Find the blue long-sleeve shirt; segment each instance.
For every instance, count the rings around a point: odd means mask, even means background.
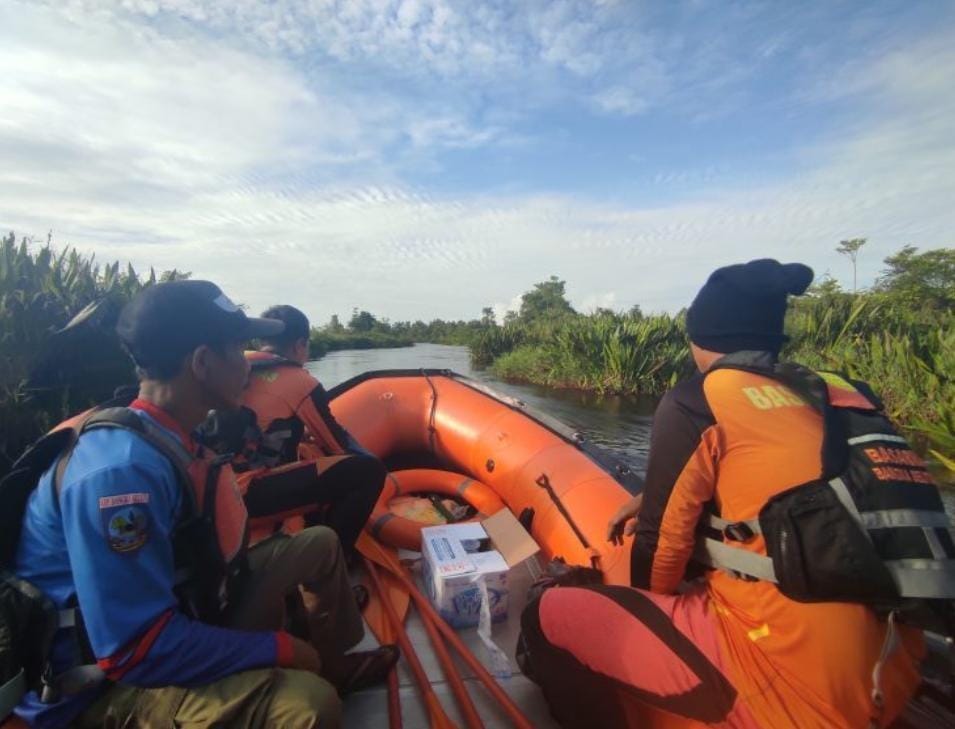
[[[113,428],[92,430],[81,437],[65,472],[58,504],[50,470],[43,476],[28,502],[15,563],[15,573],[40,588],[60,609],[76,598],[94,655],[110,680],[141,687],[202,685],[243,670],[278,664],[280,639],[276,633],[241,631],[212,626],[190,619],[180,611],[173,591],[174,569],[171,536],[181,507],[181,489],[171,462],[135,433]],[[34,691],[25,696],[16,713],[36,727],[64,726],[83,711],[104,689],[100,687],[49,705],[40,703]],[[76,644],[69,630],[58,631],[52,656],[56,673],[76,664]]]

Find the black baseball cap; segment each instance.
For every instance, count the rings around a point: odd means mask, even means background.
[[[145,288],[122,309],[117,325],[117,335],[138,366],[149,367],[177,360],[201,345],[215,345],[277,335],[284,329],[284,323],[278,320],[249,317],[223,293],[219,287],[209,281],[195,280],[185,280],[156,284]]]

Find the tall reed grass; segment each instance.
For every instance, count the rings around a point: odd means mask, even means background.
[[[131,266],[121,267],[118,262],[102,265],[70,248],[57,252],[49,241],[37,247],[25,238],[18,243],[12,233],[0,239],[0,475],[28,444],[63,418],[110,396],[116,386],[135,381],[131,366],[111,330],[121,305],[138,290],[157,281],[155,271],[141,278]],[[61,331],[71,319],[96,301],[100,303],[80,327]],[[181,276],[175,271],[163,275],[168,279]]]
[[[815,368],[837,370],[870,383],[885,401],[887,411],[909,436],[920,451],[952,469],[955,458],[955,311],[919,308],[886,293],[852,294],[810,297],[795,301],[786,320],[790,340],[782,356]],[[596,315],[563,317],[548,324],[537,322],[526,326],[516,322],[486,332],[471,345],[474,364],[489,366],[496,375],[509,380],[619,394],[660,395],[693,370],[682,316],[633,317],[602,313]]]

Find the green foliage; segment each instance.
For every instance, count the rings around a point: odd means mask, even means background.
[[[348,329],[354,332],[370,332],[375,329],[378,322],[376,318],[370,313],[363,310],[359,311],[355,309],[348,324]]]
[[[552,386],[584,389],[607,393],[658,394],[692,371],[683,320],[667,315],[638,318],[624,317],[611,313],[599,312],[591,316],[567,318],[548,329],[538,326],[536,330],[503,327],[500,335],[486,335],[478,344],[484,357],[489,346],[506,346],[509,339],[522,342],[512,350],[494,359],[492,368],[496,375],[509,379],[522,379]]]
[[[488,327],[477,335],[470,345],[472,363],[479,368],[489,366],[499,357],[518,348],[530,338],[529,327],[518,325],[515,321],[511,321],[502,326]]]
[[[877,290],[899,300],[906,305],[937,310],[951,309],[955,304],[955,249],[939,249],[918,253],[916,247],[910,245],[884,260],[887,266],[877,283]]]
[[[328,325],[326,326],[326,330],[330,333],[340,333],[344,331],[344,328],[340,322],[338,315],[334,314],[331,318]]]
[[[919,451],[930,456],[937,450],[936,462],[943,464],[955,454],[955,310],[925,309],[923,301],[907,306],[909,299],[896,297],[890,292],[879,291],[853,297],[845,295],[797,301],[791,309],[788,324],[792,340],[783,356],[812,367],[841,371],[871,384],[884,400],[889,414],[905,431]]]
[[[326,329],[312,329],[309,344],[310,357],[314,359],[320,358],[329,352],[334,351],[357,349],[374,349],[412,346],[414,342],[412,339],[378,331],[351,331],[347,330],[333,331]]]
[[[787,320],[787,330],[791,340],[782,356],[816,368],[838,370],[870,383],[884,399],[889,414],[904,430],[918,450],[944,469],[955,457],[955,251],[944,249],[919,253],[911,246],[886,259],[887,269],[874,290],[857,294],[844,292],[832,278],[823,278],[803,297],[792,300]],[[486,328],[471,344],[472,358],[476,366],[489,366],[499,376],[512,380],[604,392],[659,395],[693,370],[686,340],[683,315],[644,317],[637,306],[626,315],[601,310],[589,316],[568,315],[565,309],[553,317],[538,316],[525,319],[523,313],[510,317],[503,326]],[[864,243],[864,238],[842,242],[855,255]]]
[[[835,296],[842,293],[840,285],[832,276],[826,273],[822,278],[812,284],[807,292],[807,296],[812,297],[820,297]]]
[[[556,276],[550,276],[549,280],[535,284],[533,289],[522,295],[519,317],[519,321],[526,324],[542,319],[553,319],[576,313],[567,299],[565,293],[565,281],[561,280]]]
[[[853,292],[857,291],[857,259],[860,249],[867,243],[867,239],[863,238],[856,238],[854,239],[842,240],[836,250],[839,253],[847,256],[851,262],[853,270]]]
[[[314,358],[319,358],[328,352],[349,349],[383,348],[411,346],[414,342],[425,342],[468,346],[485,332],[496,328],[492,310],[485,307],[481,320],[460,321],[449,321],[435,319],[427,323],[420,321],[391,322],[385,318],[379,318],[364,310],[354,310],[347,328],[342,326],[337,315],[333,315],[328,325],[320,328],[313,328],[310,340],[310,355]]]
[[[24,238],[18,244],[13,232],[0,240],[0,416],[0,474],[30,442],[64,418],[110,396],[116,386],[133,381],[131,366],[112,332],[118,310],[134,293],[158,280],[153,270],[147,279],[141,279],[130,265],[122,269],[118,262],[101,266],[93,259],[68,248],[57,253],[49,238],[44,245],[36,246]],[[162,275],[167,280],[189,276],[172,270]],[[85,309],[84,319],[64,329],[73,317]]]

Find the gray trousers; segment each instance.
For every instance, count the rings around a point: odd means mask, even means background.
[[[364,624],[352,594],[346,566],[336,533],[327,526],[308,527],[294,536],[278,533],[253,546],[248,553],[251,575],[237,601],[237,606],[228,622],[234,627],[254,630],[282,628],[284,622],[285,596],[300,585],[312,640],[323,660],[327,659],[326,650],[341,653],[359,642],[364,634]]]

